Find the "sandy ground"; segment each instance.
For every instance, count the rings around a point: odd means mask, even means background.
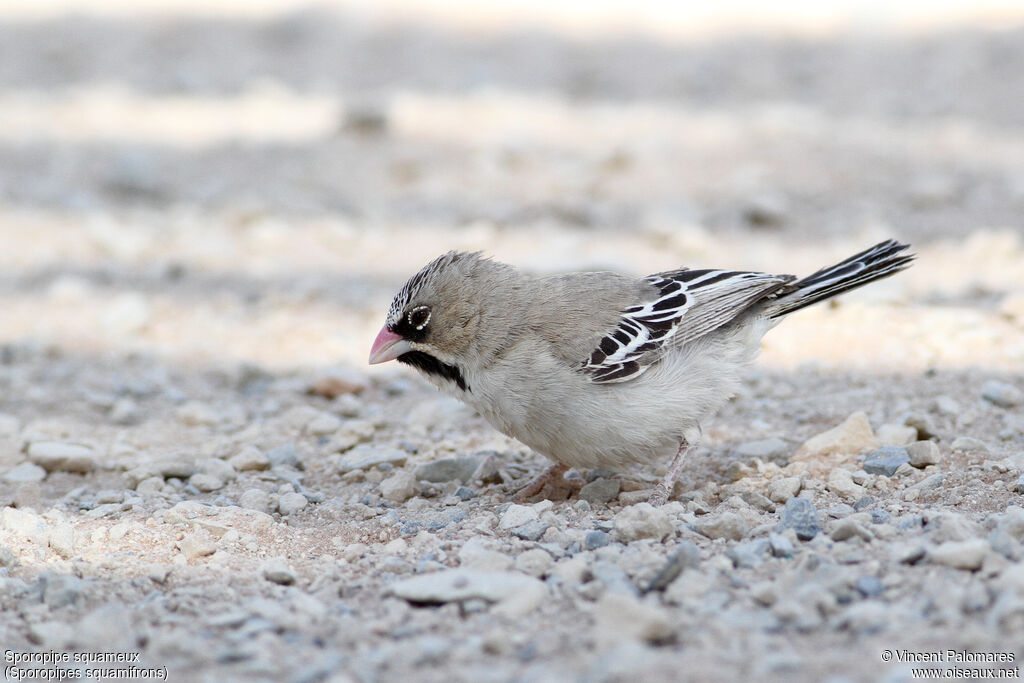
[[[0,7],[0,611],[0,647],[5,654],[133,652],[175,681],[606,680],[912,680],[911,664],[883,653],[966,651],[1024,657],[1024,399],[1024,33],[1014,4],[907,6],[898,13],[852,2],[817,12],[796,2],[767,25],[743,2],[706,16],[655,3],[632,15],[614,2],[544,14],[534,2],[477,13],[458,3],[89,3],[77,0]],[[478,249],[534,272],[605,268],[641,275],[685,264],[805,274],[888,236],[913,243],[919,262],[901,275],[796,315],[771,333],[743,391],[714,419],[667,508],[652,512],[638,502],[657,471],[579,473],[604,493],[511,507],[508,492],[546,463],[401,367],[366,368],[367,349],[397,288],[425,262],[447,249]],[[864,458],[884,444],[929,454],[891,473],[878,473]],[[813,507],[819,528],[806,540],[790,528],[803,500]],[[807,441],[846,421],[842,436]]]

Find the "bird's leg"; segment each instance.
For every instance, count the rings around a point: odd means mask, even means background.
[[[549,483],[554,484],[563,478],[564,473],[569,469],[568,466],[556,463],[531,480],[514,494],[513,499],[518,502],[525,502],[542,491]]]
[[[654,491],[649,499],[649,503],[654,506],[659,506],[665,504],[673,492],[674,486],[683,467],[684,457],[690,448],[689,441],[683,440],[677,453],[670,464],[663,478],[655,488]]]

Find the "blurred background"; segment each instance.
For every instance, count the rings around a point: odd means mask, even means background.
[[[888,236],[913,242],[921,261],[906,273],[795,317],[767,338],[763,363],[784,369],[806,364],[912,371],[937,366],[1019,370],[1024,362],[1024,2],[886,2],[678,3],[410,0],[311,2],[296,0],[38,0],[0,4],[0,344],[35,344],[114,363],[124,354],[152,354],[177,365],[254,363],[277,370],[339,363],[363,368],[368,347],[398,286],[428,260],[449,249],[479,249],[535,272],[606,267],[642,275],[684,264],[805,274]]]

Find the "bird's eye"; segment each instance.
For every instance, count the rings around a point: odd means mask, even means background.
[[[429,306],[418,306],[410,311],[407,316],[409,324],[417,330],[423,330],[429,322],[431,313]]]

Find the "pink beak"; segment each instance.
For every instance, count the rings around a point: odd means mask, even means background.
[[[377,364],[396,359],[403,354],[412,350],[411,346],[404,338],[390,330],[385,326],[379,332],[372,346],[369,358],[369,364]]]

